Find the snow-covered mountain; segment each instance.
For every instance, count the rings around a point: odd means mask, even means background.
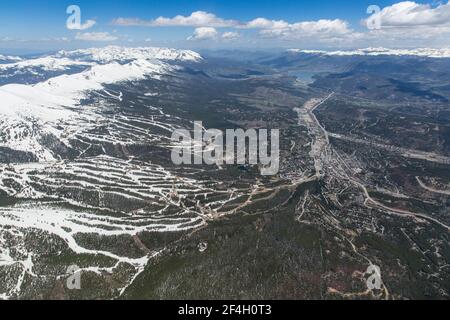
[[[102,48],[95,48],[70,51],[60,51],[55,54],[42,56],[37,58],[23,60],[18,57],[8,57],[0,56],[0,85],[12,83],[30,84],[34,84],[62,74],[69,74],[78,73],[96,65],[102,65],[115,62],[120,64],[124,64],[139,60],[152,61],[163,61],[167,63],[186,62],[197,62],[202,59],[200,55],[192,51],[186,50],[179,50],[164,48],[129,48],[113,46]]]
[[[109,238],[120,247],[124,239],[136,239],[141,232],[177,232],[194,229],[205,225],[205,219],[195,209],[197,201],[190,201],[188,205],[180,205],[180,199],[206,197],[211,187],[191,174],[178,171],[161,154],[170,154],[171,134],[176,128],[192,126],[189,121],[177,115],[158,98],[159,94],[170,95],[166,88],[168,84],[183,78],[183,65],[197,63],[203,59],[195,52],[169,49],[108,47],[57,53],[31,60],[24,60],[0,66],[0,75],[9,80],[7,85],[0,86],[0,202],[16,199],[22,204],[0,207],[0,278],[5,280],[0,288],[0,299],[16,298],[25,292],[27,276],[39,282],[43,273],[58,278],[66,269],[50,270],[39,269],[54,244],[46,246],[43,255],[35,245],[28,245],[27,241],[59,239],[61,248],[66,248],[70,255],[88,255],[95,257],[87,263],[84,270],[98,274],[127,274],[117,286],[116,296],[121,294],[159,251],[132,252],[128,249],[122,252],[113,248],[87,244],[81,238]],[[107,267],[99,266],[94,260],[99,256],[112,260],[113,264]],[[211,206],[225,205],[223,200],[211,197]],[[232,202],[239,195],[228,195],[227,199]],[[65,254],[61,250],[51,253],[56,256]]]
[[[67,58],[60,58],[50,56],[44,57],[33,59],[26,60],[22,60],[18,62],[5,64],[0,65],[0,69],[1,73],[13,70],[19,71],[25,69],[29,69],[39,67],[46,71],[63,70],[67,70],[69,66],[80,65],[91,65],[92,63],[85,62],[72,60]]]
[[[22,58],[15,56],[10,56],[0,55],[0,64],[9,63],[20,61],[22,60]]]
[[[109,46],[104,48],[99,48],[83,49],[72,51],[60,51],[53,57],[62,58],[67,57],[79,61],[93,61],[97,63],[109,63],[113,61],[120,62],[125,62],[131,60],[152,60],[175,61],[184,61],[197,62],[203,59],[197,52],[187,50],[181,50],[166,48],[143,47],[135,48],[129,48],[114,46]]]
[[[366,48],[362,49],[343,51],[333,51],[311,50],[291,49],[287,51],[295,53],[312,54],[320,55],[337,56],[380,56],[384,55],[389,56],[413,56],[435,58],[450,58],[450,48],[442,48],[438,49],[430,48],[406,49],[399,49],[377,48]]]
[[[9,83],[0,87],[0,129],[0,147],[7,147],[13,150],[31,152],[39,159],[48,161],[55,158],[55,155],[40,143],[42,136],[50,133],[59,139],[65,128],[61,126],[63,122],[72,121],[87,117],[92,120],[92,109],[80,105],[80,101],[90,92],[103,90],[104,85],[122,82],[141,80],[148,78],[158,79],[179,69],[178,64],[184,62],[198,62],[203,58],[195,52],[162,48],[135,48],[107,47],[72,51],[62,51],[52,55],[30,60],[25,60],[10,64],[0,65],[0,73],[4,76],[14,77],[19,74],[32,76],[37,73],[46,80],[33,84]],[[46,79],[45,74],[53,75],[52,71],[60,74]]]

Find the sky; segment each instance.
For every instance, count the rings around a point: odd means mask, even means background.
[[[56,0],[22,0],[8,1],[0,2],[0,52],[45,51],[112,45],[135,46],[159,46],[179,48],[228,49],[296,48],[307,49],[338,49],[370,47],[406,48],[423,47],[450,47],[450,3],[446,1],[436,1],[340,0],[318,0],[314,1],[290,0],[138,0],[117,1],[83,0],[74,1]]]

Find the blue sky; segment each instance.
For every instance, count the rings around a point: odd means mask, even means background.
[[[189,0],[105,1],[18,0],[0,2],[0,51],[27,49],[36,51],[74,48],[114,44],[134,46],[144,45],[196,48],[226,48],[253,47],[257,48],[298,47],[313,49],[371,46],[430,46],[437,47],[448,46],[447,28],[450,20],[450,6],[447,1],[434,1],[408,2],[377,0],[320,0],[312,1],[290,0]],[[83,30],[70,30],[65,27],[69,15],[65,13],[68,5],[78,5],[81,10],[81,24],[85,24]],[[369,30],[363,20],[368,18],[367,7],[375,3],[380,9],[379,17],[383,24],[380,30]],[[425,21],[416,15],[417,10],[430,18]],[[179,14],[182,19],[172,19]],[[158,22],[158,16],[166,19]]]

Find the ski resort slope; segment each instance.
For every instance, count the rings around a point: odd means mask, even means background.
[[[0,146],[7,147],[15,150],[32,152],[41,160],[47,161],[55,158],[39,147],[39,137],[48,132],[55,134],[56,127],[61,127],[62,122],[79,118],[91,112],[81,105],[80,101],[90,92],[103,89],[104,85],[130,81],[142,80],[147,78],[158,79],[178,69],[177,62],[199,62],[202,58],[196,52],[159,48],[135,48],[105,47],[107,48],[79,50],[70,52],[60,51],[56,55],[0,66],[0,70],[9,70],[16,74],[17,70],[24,72],[31,66],[40,66],[41,70],[57,70],[68,67],[84,65],[88,68],[78,73],[60,75],[32,85],[12,83],[0,87],[0,127],[2,131],[0,135]]]

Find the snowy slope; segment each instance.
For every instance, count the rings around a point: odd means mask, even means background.
[[[147,76],[151,76],[156,79],[162,74],[166,74],[174,69],[173,67],[162,63],[152,62],[145,60],[136,60],[124,65],[114,62],[103,65],[96,65],[84,72],[71,75],[62,75],[34,85],[11,84],[0,87],[0,100],[1,105],[0,114],[9,116],[18,115],[35,118],[46,121],[52,121],[64,118],[71,115],[72,111],[67,110],[67,107],[74,107],[84,96],[85,91],[102,89],[102,85],[123,81],[129,81],[142,79]]]
[[[185,62],[190,64],[202,60],[199,55],[191,51],[150,48],[110,48],[81,50],[28,60],[0,69],[0,77],[5,72],[43,72],[44,80],[30,84],[18,82],[0,86],[0,226],[0,299],[15,299],[41,293],[64,282],[67,277],[67,261],[82,262],[82,271],[103,285],[105,280],[115,279],[110,294],[118,298],[146,267],[149,261],[165,250],[164,246],[146,246],[140,239],[141,234],[171,233],[178,234],[205,227],[213,210],[225,209],[245,195],[238,190],[216,190],[216,181],[207,181],[201,172],[186,170],[172,166],[166,153],[172,144],[171,134],[175,129],[191,127],[191,121],[172,113],[171,106],[157,105],[164,102],[155,97],[172,93],[166,88],[169,81],[176,77],[181,82],[183,75],[175,74]],[[72,67],[79,64],[81,68]]]
[[[88,115],[86,109],[79,105],[81,100],[92,90],[103,90],[103,85],[127,81],[134,81],[149,78],[157,79],[178,69],[176,63],[186,61],[200,61],[202,57],[191,51],[183,51],[171,49],[147,48],[132,48],[108,47],[107,48],[79,50],[70,52],[61,52],[54,56],[44,57],[38,59],[22,61],[11,65],[0,66],[0,72],[8,68],[24,68],[39,65],[52,70],[80,64],[86,65],[89,69],[75,74],[64,74],[33,85],[15,84],[0,86],[0,147],[7,147],[16,150],[32,152],[41,160],[47,161],[55,159],[53,155],[41,145],[39,141],[43,134],[50,132],[57,137],[65,130],[60,128],[64,121],[69,120],[73,123],[78,118],[84,118],[85,122]]]

